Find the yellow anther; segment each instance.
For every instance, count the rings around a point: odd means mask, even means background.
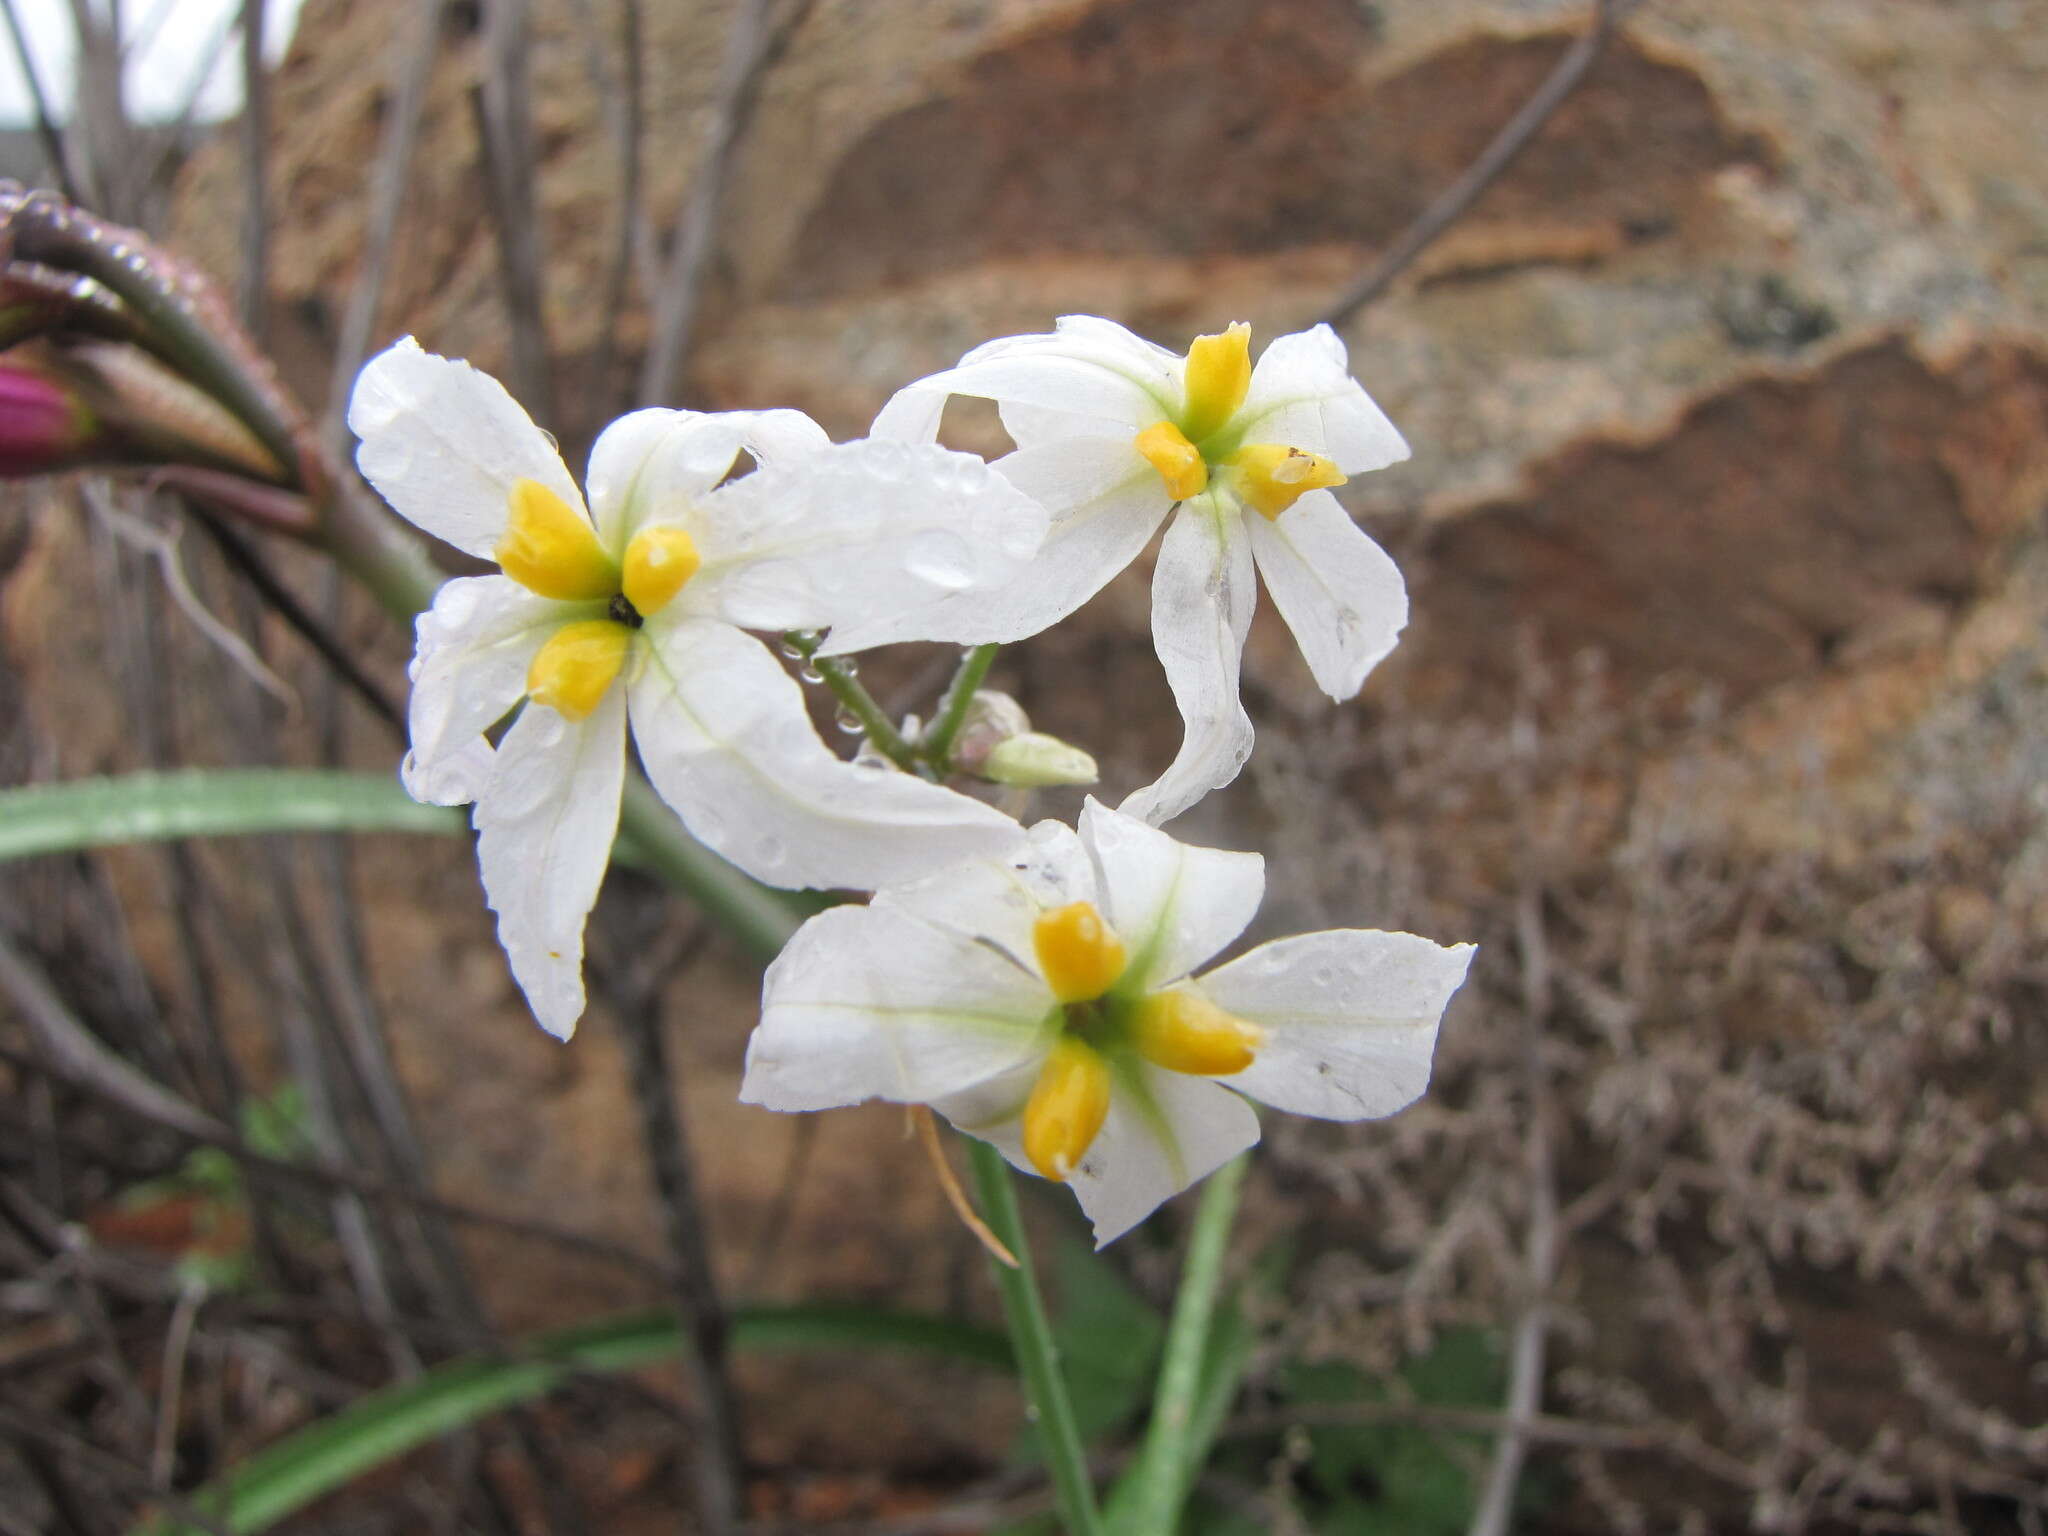
[[[677,526],[644,527],[629,543],[625,553],[622,586],[625,597],[643,617],[653,615],[669,603],[702,565],[692,536]]]
[[[567,601],[601,600],[620,591],[618,568],[600,545],[589,520],[554,491],[529,477],[515,482],[511,495],[508,528],[493,553],[506,574],[540,596]]]
[[[1079,1164],[1100,1131],[1109,1109],[1112,1081],[1109,1066],[1100,1053],[1076,1037],[1062,1035],[1049,1052],[1024,1109],[1022,1119],[1022,1147],[1035,1168],[1048,1179],[1063,1183]]]
[[[1173,422],[1161,421],[1137,433],[1134,445],[1160,474],[1171,496],[1178,501],[1200,494],[1208,485],[1208,470],[1200,452]]]
[[[1128,961],[1125,947],[1091,903],[1083,901],[1042,913],[1034,922],[1034,947],[1043,973],[1058,1003],[1090,1002],[1103,996],[1122,974]]]
[[[1244,503],[1270,520],[1275,520],[1308,491],[1343,485],[1348,478],[1328,458],[1286,446],[1254,443],[1237,450],[1228,461],[1233,486]]]
[[[1207,1076],[1230,1076],[1250,1066],[1266,1037],[1261,1028],[1226,1012],[1193,990],[1176,990],[1148,995],[1133,1012],[1131,1040],[1140,1054],[1160,1067],[1179,1072]]]
[[[1221,427],[1236,413],[1246,398],[1252,371],[1249,350],[1251,332],[1248,323],[1236,322],[1219,335],[1198,337],[1190,347],[1185,366],[1185,406],[1181,426],[1188,439],[1198,443]]]
[[[624,663],[633,634],[626,626],[607,619],[565,623],[543,646],[528,669],[527,690],[531,702],[551,707],[572,722],[584,720],[594,711]]]

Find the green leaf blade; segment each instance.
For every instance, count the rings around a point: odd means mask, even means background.
[[[85,779],[0,790],[0,861],[124,844],[193,837],[291,832],[382,832],[458,835],[466,829],[460,810],[416,803],[391,775],[340,770],[296,769],[192,769]]]

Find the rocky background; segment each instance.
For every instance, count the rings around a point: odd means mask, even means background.
[[[1387,1125],[1272,1124],[1243,1255],[1284,1250],[1253,1399],[1285,1404],[1287,1371],[1334,1362],[1391,1374],[1465,1327],[1503,1344],[1540,1312],[1548,1347],[1538,1520],[1545,1530],[2041,1530],[2048,1385],[2048,802],[2048,560],[2039,543],[2048,461],[2048,22],[2019,0],[1647,0],[1518,163],[1380,300],[1342,325],[1358,374],[1415,445],[1414,458],[1343,493],[1409,570],[1417,615],[1399,654],[1342,710],[1321,701],[1274,616],[1262,611],[1247,660],[1255,765],[1175,830],[1269,853],[1267,928],[1364,923],[1481,940],[1483,968],[1446,1025],[1437,1087]],[[1540,0],[823,0],[774,9],[770,55],[744,110],[680,402],[708,409],[795,404],[855,436],[889,392],[983,339],[1099,312],[1171,345],[1244,318],[1264,337],[1314,321],[1484,145],[1584,29],[1584,7]],[[474,5],[448,6],[374,341],[404,333],[511,378],[575,457],[634,393],[665,238],[701,166],[732,6],[678,1],[642,7],[645,127],[638,183],[621,181],[625,70],[613,6],[534,0],[531,62],[545,366],[514,355],[498,217],[471,100],[488,58]],[[533,1030],[496,954],[465,849],[370,846],[354,870],[373,982],[446,1190],[646,1246],[654,1229],[616,1035],[601,1015],[565,1050]],[[673,966],[664,992],[718,1238],[737,1288],[987,1311],[975,1254],[886,1110],[841,1111],[805,1127],[732,1102],[754,991],[740,960],[674,916],[641,943]],[[404,49],[400,0],[311,0],[271,100],[269,345],[316,409],[364,250],[369,186]],[[749,1363],[750,1447],[778,1498],[832,1472],[938,1486],[989,1469],[1008,1445],[1006,1389],[865,1361],[839,1372]],[[1114,794],[1156,772],[1178,731],[1147,644],[1142,570],[997,669],[1040,725],[1095,749]],[[135,762],[130,717],[67,704],[109,631],[73,621],[95,570],[92,525],[53,511],[31,522],[4,595],[8,653],[41,761],[71,775]],[[474,1249],[496,1320],[525,1329],[650,1299],[637,1276],[500,1237]],[[185,167],[166,239],[228,285],[241,272],[242,153],[228,132]],[[1313,1466],[1282,1442],[1243,1475],[1268,1530],[1340,1529]],[[114,859],[110,882],[149,981],[173,991],[179,928],[148,868]],[[277,1070],[264,977],[229,974],[220,999],[257,1075]],[[201,701],[161,728],[179,761],[237,761],[229,706]],[[396,687],[406,642],[366,610],[342,621]],[[924,654],[870,668],[910,708],[946,663]],[[1120,1255],[1141,1294],[1168,1281],[1171,1250],[1142,1240]],[[307,713],[268,710],[285,758],[315,751]],[[642,1481],[615,1474],[614,1530],[631,1530]],[[963,412],[958,441],[995,451],[994,418]],[[349,760],[387,763],[386,737],[349,729]]]

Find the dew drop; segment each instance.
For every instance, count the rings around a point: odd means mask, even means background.
[[[807,664],[800,670],[799,675],[805,683],[816,685],[824,682],[824,674],[816,666]]]
[[[860,735],[866,730],[859,717],[849,707],[841,706],[834,715],[834,723],[839,730],[850,735]]]

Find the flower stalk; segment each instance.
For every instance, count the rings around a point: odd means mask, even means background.
[[[1199,1403],[1229,1238],[1250,1159],[1242,1154],[1219,1168],[1202,1187],[1166,1339],[1152,1413],[1139,1457],[1112,1506],[1118,1516],[1117,1529],[1133,1536],[1173,1536],[1205,1448],[1196,1433]]]
[[[824,683],[840,706],[858,722],[869,744],[898,768],[931,779],[920,763],[916,749],[904,738],[858,678],[852,665],[846,659],[816,655],[823,636],[809,631],[789,631],[783,637],[785,645],[801,659],[805,667]]]
[[[1010,1170],[1001,1153],[983,1140],[969,1138],[969,1150],[984,1219],[1000,1241],[1018,1258],[1018,1267],[1008,1268],[991,1258],[991,1265],[1025,1387],[1027,1400],[1053,1480],[1056,1500],[1067,1536],[1102,1536],[1102,1527],[1082,1441],[1067,1392],[1059,1356],[1037,1283]]]
[[[986,643],[966,650],[930,727],[922,738],[921,751],[932,770],[943,780],[951,770],[951,758],[954,745],[977,692],[984,682],[1000,646]]]

